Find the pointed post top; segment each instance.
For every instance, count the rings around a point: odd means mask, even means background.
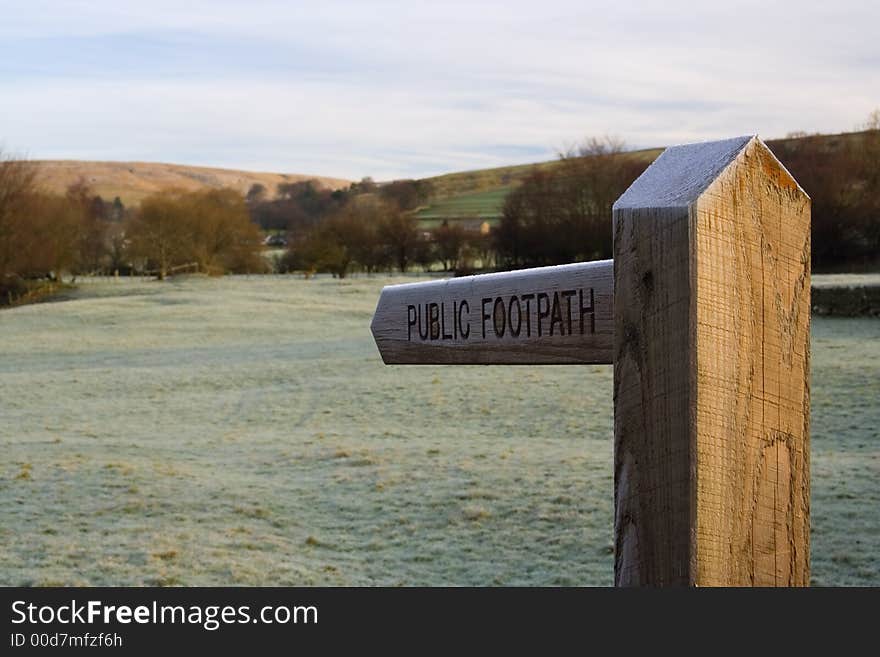
[[[686,207],[696,200],[721,173],[730,165],[752,140],[759,140],[756,136],[748,135],[724,140],[673,146],[666,149],[624,193],[614,204],[613,209],[652,207]]]

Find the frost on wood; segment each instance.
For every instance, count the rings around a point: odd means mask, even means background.
[[[737,156],[753,137],[743,136],[725,140],[668,147],[627,190],[614,204],[614,209],[653,207],[679,207],[686,206],[697,198]]]

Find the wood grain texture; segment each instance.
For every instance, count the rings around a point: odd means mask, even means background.
[[[562,364],[611,363],[613,337],[612,314],[613,267],[611,261],[600,261],[390,286],[383,289],[371,327],[379,351],[385,364]]]
[[[732,153],[719,148],[714,177],[679,194],[666,189],[657,204],[642,190],[614,209],[615,299],[615,579],[618,584],[745,585],[807,585],[809,581],[809,409],[810,209],[808,197],[759,139],[751,137]],[[681,175],[688,165],[687,149],[706,145],[678,148],[667,181],[700,179]],[[664,179],[664,171],[654,170],[653,178]],[[662,155],[653,166],[664,167]]]
[[[616,294],[614,383],[615,581],[618,585],[646,584],[665,585],[690,583],[692,508],[694,474],[690,457],[691,450],[693,394],[688,379],[691,366],[689,307],[689,226],[687,210],[676,208],[615,209],[615,286]]]

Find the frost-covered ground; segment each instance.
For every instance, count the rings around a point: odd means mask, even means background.
[[[384,367],[367,329],[383,278],[346,281],[261,277],[150,282],[110,281],[84,283],[71,301],[27,306],[0,313],[0,584],[292,584],[610,584],[612,567],[611,367]],[[813,318],[813,578],[819,584],[880,584],[880,320]]]

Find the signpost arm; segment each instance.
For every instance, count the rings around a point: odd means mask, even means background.
[[[759,138],[744,138],[668,149],[616,203],[614,209],[614,350],[615,582],[619,585],[805,585],[809,583],[809,434],[810,200]]]
[[[606,260],[389,286],[383,290],[370,328],[384,362],[388,364],[611,364],[612,338],[613,264]]]

